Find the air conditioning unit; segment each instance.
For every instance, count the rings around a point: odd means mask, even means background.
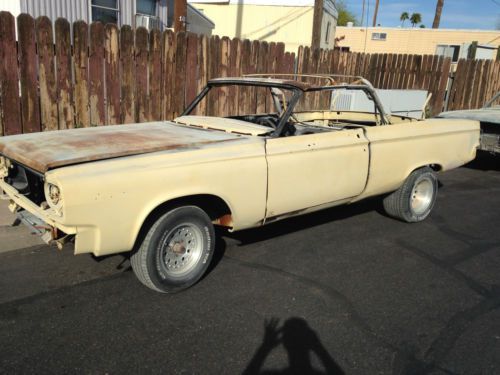
[[[136,28],[140,27],[144,27],[149,30],[156,29],[160,29],[160,21],[159,17],[151,16],[150,15],[136,14],[135,17],[135,24]]]
[[[424,105],[428,94],[426,90],[418,90],[376,89],[377,94],[385,109],[389,114],[400,115],[415,118],[422,118]],[[366,96],[365,92],[358,90],[355,91],[351,90],[340,89],[336,90],[332,90],[330,105],[330,110],[335,111],[351,111],[372,112],[374,109],[374,103]]]

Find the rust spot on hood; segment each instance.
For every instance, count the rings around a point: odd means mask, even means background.
[[[0,153],[33,169],[42,172],[58,167],[86,162],[174,149],[195,149],[211,143],[223,142],[240,139],[237,135],[182,126],[169,122],[156,122],[149,123],[63,130],[0,137]]]

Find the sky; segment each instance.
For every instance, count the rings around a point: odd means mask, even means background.
[[[500,0],[445,0],[441,19],[440,28],[467,29],[495,29],[500,20]],[[419,13],[422,15],[423,23],[426,27],[432,27],[436,4],[436,0],[415,0],[411,1],[385,0],[380,0],[379,10],[377,19],[377,23],[382,26],[395,27],[401,26],[399,19],[402,12],[407,11],[410,15],[413,13]],[[343,0],[348,8],[357,15],[358,22],[361,21],[362,8],[363,0]],[[369,3],[369,26],[372,25],[375,0],[365,0],[365,6],[367,9]],[[405,24],[406,27],[411,26],[408,21]],[[366,14],[364,24],[366,26]]]

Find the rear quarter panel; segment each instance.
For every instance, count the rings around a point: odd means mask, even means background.
[[[362,194],[355,199],[356,201],[370,196],[386,193],[396,190],[413,170],[428,165],[434,164],[444,171],[458,167],[474,159],[479,142],[480,129],[477,121],[458,120],[432,119],[418,122],[371,127],[366,127],[366,135],[370,142],[370,168],[367,186]]]

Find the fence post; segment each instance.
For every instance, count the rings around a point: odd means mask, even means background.
[[[467,58],[470,59],[475,59],[478,45],[478,43],[477,41],[473,41],[469,47],[468,49],[468,53]]]

